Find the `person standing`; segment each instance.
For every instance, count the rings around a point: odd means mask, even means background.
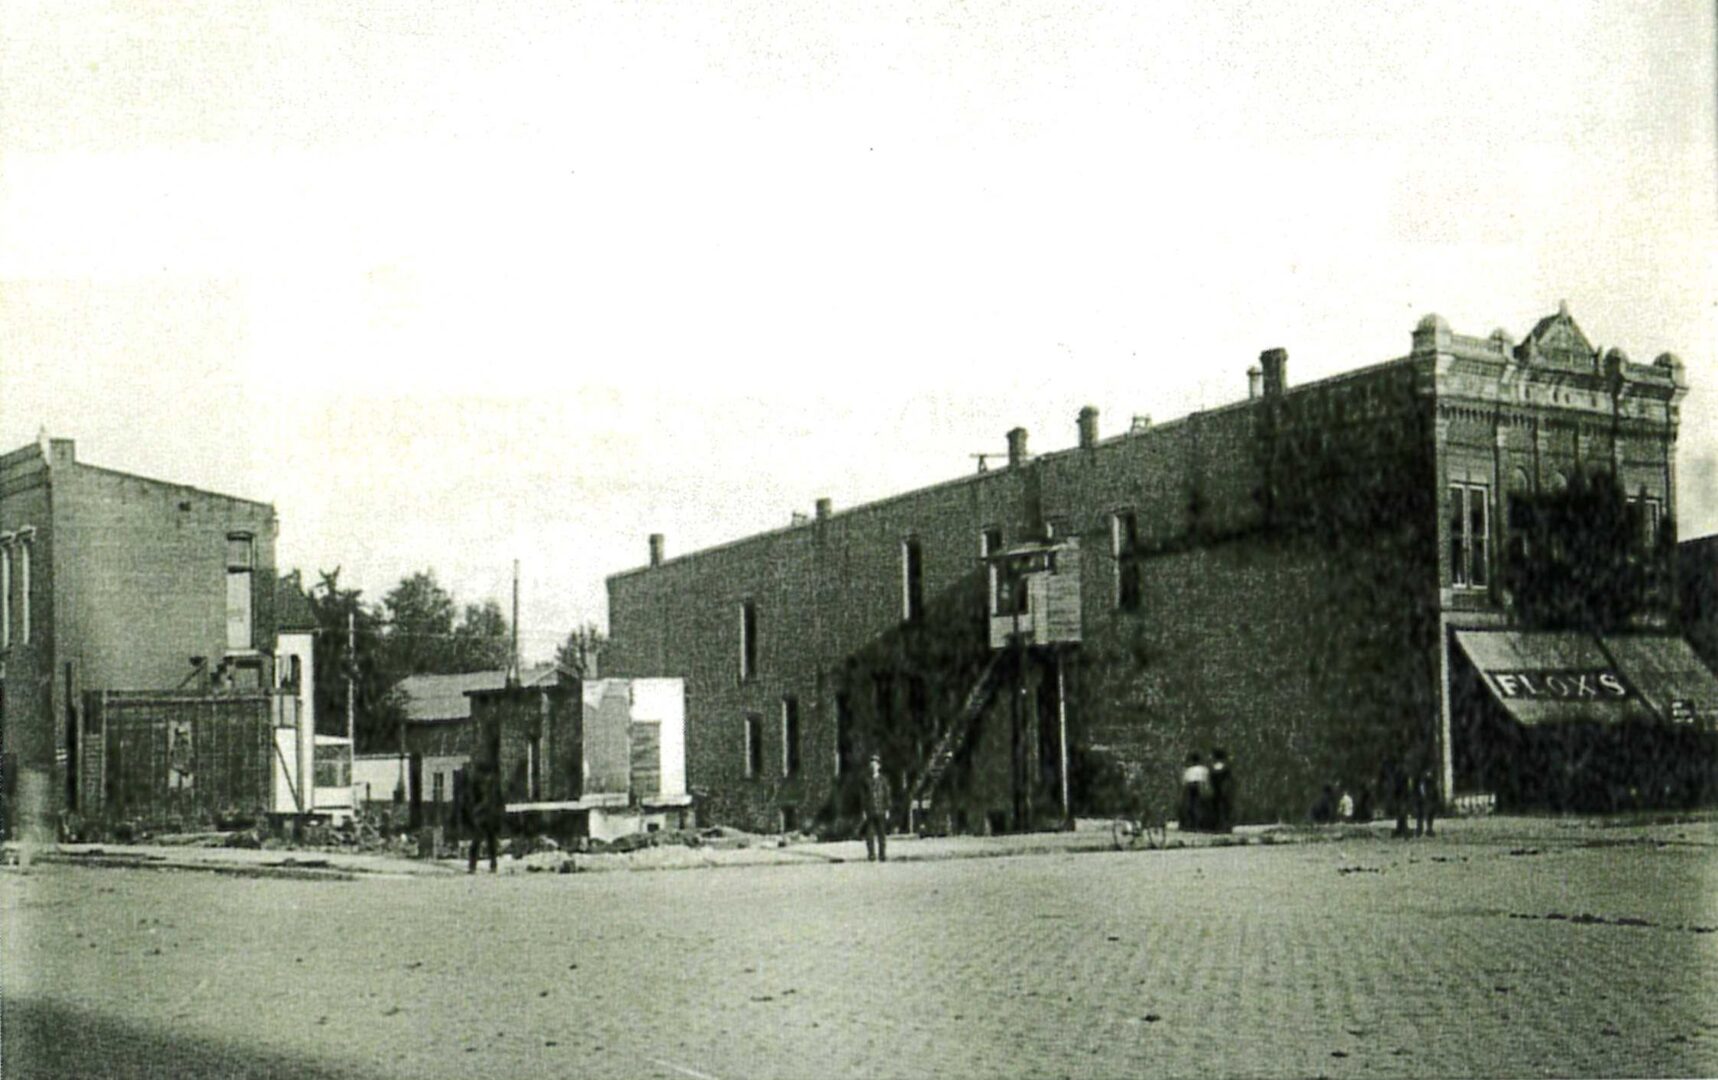
[[[504,814],[500,777],[492,771],[473,769],[471,782],[468,786],[471,824],[473,834],[468,857],[468,873],[475,873],[479,856],[480,845],[487,843],[490,873],[497,873],[498,838]]]
[[[1410,783],[1405,767],[1398,765],[1395,759],[1386,759],[1383,766],[1382,787],[1386,795],[1388,811],[1395,816],[1394,836],[1405,839],[1410,835],[1407,822],[1410,797]]]
[[[1211,790],[1211,828],[1221,833],[1231,832],[1233,825],[1233,805],[1232,774],[1225,750],[1217,747],[1212,753],[1212,762],[1209,768],[1209,782]]]
[[[1415,836],[1433,836],[1435,816],[1439,798],[1436,781],[1430,768],[1421,768],[1415,778],[1413,796],[1416,821]]]
[[[873,752],[869,761],[869,774],[866,779],[864,791],[864,817],[861,829],[864,836],[869,861],[886,861],[886,843],[892,799],[888,779],[883,773],[880,755]]]
[[[1180,828],[1184,831],[1195,831],[1204,827],[1205,807],[1210,786],[1210,773],[1197,752],[1189,753],[1182,778],[1184,792],[1182,812],[1180,816]]]

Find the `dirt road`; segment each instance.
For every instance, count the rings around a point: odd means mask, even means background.
[[[1718,827],[1703,825],[1620,842],[1542,843],[1486,837],[908,863],[783,866],[660,873],[319,882],[61,866],[2,874],[5,1075],[189,1076],[668,1077],[1291,1075],[1718,1075]]]

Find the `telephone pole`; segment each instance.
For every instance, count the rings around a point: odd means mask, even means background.
[[[520,680],[519,634],[519,560],[515,559],[513,564],[511,637],[511,657],[508,681],[509,685],[517,685]]]
[[[347,736],[350,748],[355,754],[355,679],[357,664],[355,647],[355,610],[349,610],[347,622],[347,685],[346,718]]]

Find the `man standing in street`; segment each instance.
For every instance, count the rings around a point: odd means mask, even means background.
[[[490,873],[497,872],[498,837],[504,815],[504,805],[499,776],[490,770],[473,768],[471,782],[467,787],[469,802],[470,825],[473,833],[468,859],[468,873],[475,873],[479,856],[480,845],[487,843]]]
[[[873,753],[869,761],[869,774],[866,779],[864,793],[864,818],[862,826],[869,861],[886,861],[886,843],[892,799],[888,779],[883,773],[880,755]]]

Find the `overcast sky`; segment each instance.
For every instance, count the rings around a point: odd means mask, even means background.
[[[1037,451],[1072,445],[1078,408],[1097,405],[1106,436],[1140,412],[1164,419],[1238,398],[1261,348],[1285,346],[1294,383],[1404,355],[1416,319],[1436,310],[1460,333],[1520,335],[1564,298],[1591,339],[1645,362],[1670,349],[1688,364],[1679,482],[1684,536],[1718,530],[1718,329],[1713,7],[1707,0],[1514,3],[600,3],[389,3],[39,4],[7,0],[0,31],[0,450],[49,434],[77,439],[79,459],[275,503],[282,568],[335,568],[375,599],[407,572],[430,567],[462,602],[507,597],[512,559],[522,559],[524,651],[543,658],[574,623],[605,617],[604,575],[645,562],[647,533],[665,532],[670,555],[781,525],[825,495],[840,508],[960,474],[1022,424]]]

